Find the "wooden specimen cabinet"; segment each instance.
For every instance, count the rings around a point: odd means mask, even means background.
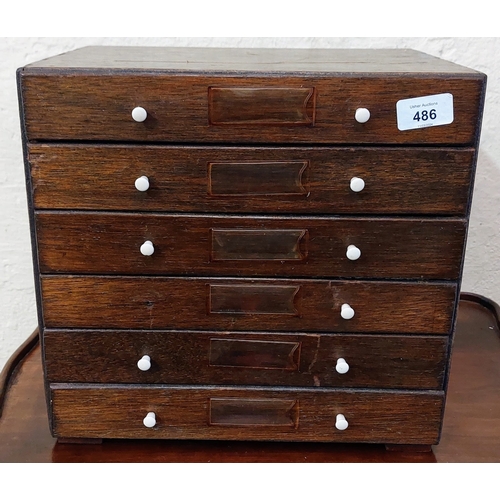
[[[39,318],[50,428],[60,440],[99,440],[105,438],[264,440],[375,443],[431,446],[440,438],[486,84],[486,75],[412,50],[314,50],[87,47],[29,65],[17,71]]]

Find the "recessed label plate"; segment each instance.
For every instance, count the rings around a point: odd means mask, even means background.
[[[453,95],[448,93],[406,99],[398,101],[396,105],[397,117],[397,125],[399,130],[402,131],[429,127],[452,124],[454,118]]]

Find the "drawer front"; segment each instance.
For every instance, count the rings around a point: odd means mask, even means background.
[[[371,278],[457,279],[459,275],[466,231],[466,221],[459,219],[390,219],[241,217],[172,215],[148,215],[83,212],[37,212],[36,219],[41,273],[133,274],[148,275],[177,274],[183,275],[256,276],[309,276]]]
[[[424,283],[361,281],[244,279],[110,277],[41,276],[44,324],[48,328],[115,328],[138,329],[195,329],[238,331],[250,330],[296,332],[302,331],[443,334],[450,334],[455,304],[457,287],[455,283]]]
[[[94,331],[82,330],[72,331],[46,330],[44,336],[46,374],[49,382],[86,383],[194,384],[272,385],[306,387],[349,387],[419,389],[442,389],[448,343],[448,338],[441,336],[426,336],[327,334],[291,334],[176,331],[165,332],[143,331]]]
[[[444,397],[442,392],[360,391],[317,389],[256,389],[155,386],[103,386],[51,384],[51,394],[54,436],[60,437],[117,438],[264,440],[281,441],[352,442],[409,444],[434,444],[438,442]],[[338,414],[343,416],[348,426],[343,430],[337,429]],[[149,428],[144,425],[144,419],[149,413],[149,420]]]
[[[22,74],[20,82],[28,140],[97,140],[176,142],[272,143],[401,144],[473,144],[479,120],[484,80],[483,75],[472,75],[466,78],[441,75],[412,77],[402,74],[397,77],[384,75],[350,76],[344,74],[322,77],[257,77],[201,76],[116,72],[112,74],[97,71],[93,74],[75,71],[59,72],[50,74]],[[448,93],[453,95],[454,118],[452,124],[400,131],[397,124],[396,105],[399,100],[433,95]],[[357,108],[368,108],[372,115],[367,123],[359,123],[354,119]],[[145,121],[137,122],[132,118],[132,109],[143,107],[148,112]]]
[[[47,145],[31,144],[29,150],[35,208],[50,209],[66,209],[254,213],[409,214],[466,215],[471,176],[474,162],[474,149],[384,148],[278,148],[145,146],[79,145]],[[146,191],[140,191],[135,187],[136,180],[147,176]],[[365,182],[361,191],[352,191],[360,188],[355,178]]]

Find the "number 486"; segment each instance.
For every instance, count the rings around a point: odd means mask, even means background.
[[[436,109],[432,109],[428,112],[427,110],[417,112],[413,118],[413,120],[420,121],[420,120],[425,121],[429,120],[427,119],[435,120],[437,116]]]

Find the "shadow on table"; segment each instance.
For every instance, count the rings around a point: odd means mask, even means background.
[[[383,445],[367,445],[319,443],[283,443],[261,442],[203,441],[104,440],[102,444],[55,444],[52,453],[52,462],[125,462],[206,463],[235,463],[239,462],[254,463],[348,463],[353,462],[370,463],[374,462],[391,463],[435,463],[436,458],[433,452],[418,452],[405,450],[387,451]]]

